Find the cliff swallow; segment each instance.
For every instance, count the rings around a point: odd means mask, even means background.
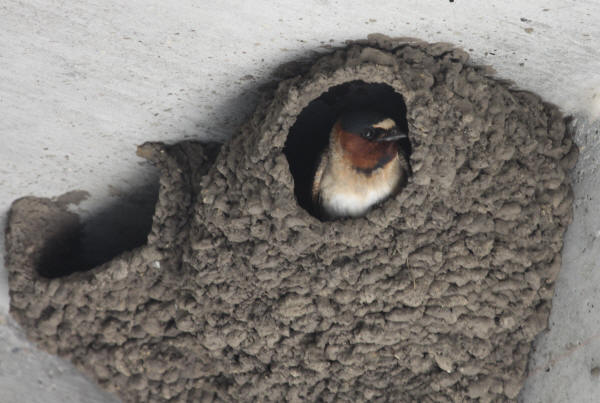
[[[374,205],[381,202],[398,191],[405,183],[410,169],[405,156],[399,149],[398,140],[408,138],[407,134],[400,130],[393,119],[378,111],[361,110],[347,112],[341,115],[331,130],[329,144],[320,157],[314,177],[312,189],[312,200],[317,211],[323,219],[330,219],[362,216]]]

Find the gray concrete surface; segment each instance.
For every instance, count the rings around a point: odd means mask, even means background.
[[[600,376],[592,369],[600,365],[600,220],[598,216],[600,192],[599,152],[600,100],[600,2],[596,0],[566,0],[485,2],[474,0],[335,1],[331,0],[283,1],[145,1],[35,0],[15,1],[0,2],[0,226],[4,226],[7,209],[14,199],[25,195],[56,196],[76,188],[88,191],[92,196],[75,208],[84,218],[94,217],[109,204],[138,205],[151,198],[156,172],[135,155],[135,146],[147,140],[226,139],[254,108],[258,86],[277,77],[276,66],[374,32],[456,43],[471,52],[474,62],[494,65],[499,77],[511,79],[521,88],[532,90],[576,117],[575,125],[582,156],[573,174],[575,185],[575,221],[567,233],[562,270],[558,280],[549,331],[539,337],[530,363],[531,373],[520,398],[524,402],[597,402],[600,395]],[[0,402],[106,402],[114,401],[61,360],[34,349],[8,317],[8,295],[5,271],[0,267]],[[119,218],[96,232],[105,234]]]

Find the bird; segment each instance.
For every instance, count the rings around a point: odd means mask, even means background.
[[[376,110],[361,109],[342,112],[335,122],[330,133],[328,145],[317,160],[311,191],[311,199],[318,216],[324,221],[347,217],[360,217],[367,213],[371,207],[394,195],[405,185],[410,170],[406,156],[400,149],[398,141],[408,138],[408,134],[399,128],[395,120],[384,113]]]

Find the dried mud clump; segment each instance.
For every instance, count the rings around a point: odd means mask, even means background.
[[[170,147],[147,143],[139,152],[162,168],[160,194],[148,243],[97,268],[51,279],[40,275],[36,269],[45,240],[43,230],[74,226],[73,217],[46,199],[24,198],[13,203],[6,235],[12,314],[42,348],[66,358],[127,401],[412,401],[425,402],[515,400],[526,375],[526,362],[533,338],[547,326],[555,278],[560,267],[563,235],[571,219],[572,195],[566,171],[576,162],[577,150],[557,108],[487,76],[485,69],[467,63],[468,54],[450,45],[374,36],[320,58],[303,74],[281,82],[273,95],[264,101],[238,135],[216,152],[216,146],[184,142]],[[403,96],[410,135],[412,175],[404,191],[361,218],[322,223],[298,205],[294,195],[294,182],[283,150],[289,131],[304,107],[332,87],[351,81],[386,84]]]

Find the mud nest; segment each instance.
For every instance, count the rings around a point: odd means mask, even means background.
[[[12,314],[42,348],[69,359],[103,386],[129,401],[412,401],[425,402],[515,400],[526,375],[526,363],[534,337],[547,326],[555,280],[560,267],[563,236],[572,214],[572,195],[567,174],[578,154],[557,108],[488,76],[484,68],[467,63],[468,54],[450,45],[373,36],[318,59],[306,73],[281,82],[276,91],[261,104],[239,135],[220,148],[214,144],[182,143],[172,146],[145,144],[138,152],[161,167],[159,198],[147,244],[90,270],[50,279],[37,271],[49,238],[64,240],[77,218],[51,200],[29,197],[15,201],[9,215],[6,238]],[[402,192],[361,218],[322,223],[297,203],[295,185],[283,148],[301,110],[331,88],[352,81],[385,84],[404,98],[412,152],[410,158],[413,174]]]

